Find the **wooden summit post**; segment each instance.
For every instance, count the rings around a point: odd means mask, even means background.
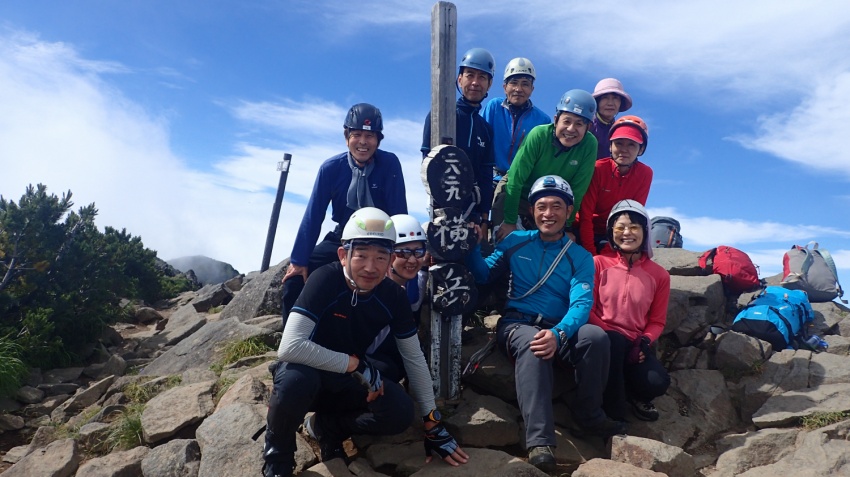
[[[432,149],[442,144],[455,145],[456,115],[455,94],[457,77],[456,58],[456,37],[457,13],[455,5],[449,2],[439,1],[432,7],[431,24],[431,133],[430,145]],[[439,400],[455,401],[460,398],[461,364],[461,345],[462,315],[444,316],[439,312],[431,310],[431,353],[430,368],[436,396]]]

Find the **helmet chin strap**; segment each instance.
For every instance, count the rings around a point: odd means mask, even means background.
[[[344,268],[344,275],[347,280],[349,284],[353,289],[351,300],[351,306],[353,307],[357,305],[358,301],[358,293],[360,290],[359,286],[356,283],[351,277],[351,260],[353,252],[353,245],[347,252],[346,266]]]

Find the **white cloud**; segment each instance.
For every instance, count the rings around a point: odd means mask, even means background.
[[[266,230],[274,195],[255,187],[248,187],[226,177],[191,170],[170,149],[169,125],[165,120],[151,115],[103,80],[101,73],[130,70],[117,65],[84,59],[69,45],[41,41],[32,35],[16,32],[0,37],[0,100],[4,113],[0,118],[0,157],[4,158],[0,189],[6,198],[18,200],[28,184],[45,183],[53,194],[71,190],[77,207],[94,202],[100,212],[96,222],[101,228],[108,225],[140,235],[147,247],[157,250],[160,257],[167,259],[182,255],[202,254],[227,261],[244,271],[259,268],[265,235],[254,231]]]
[[[745,147],[755,150],[764,151],[789,161],[804,165],[813,169],[840,174],[850,179],[850,156],[841,145],[847,124],[850,124],[850,110],[846,106],[850,101],[850,71],[836,76],[823,79],[810,93],[796,100],[803,101],[792,110],[763,116],[758,119],[757,131],[754,136],[739,136],[734,139]]]

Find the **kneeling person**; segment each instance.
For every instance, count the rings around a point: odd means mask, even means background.
[[[396,232],[388,215],[376,208],[364,207],[353,213],[342,231],[342,246],[338,248],[338,262],[317,269],[298,298],[286,324],[278,353],[279,361],[274,372],[274,386],[268,410],[263,473],[265,477],[291,476],[295,465],[296,433],[308,411],[316,411],[304,424],[308,432],[318,440],[323,461],[346,457],[342,442],[353,434],[387,435],[401,433],[409,427],[413,418],[413,402],[398,383],[382,379],[379,371],[365,358],[367,349],[384,327],[389,326],[404,362],[412,392],[424,416],[426,461],[430,461],[433,451],[451,465],[465,463],[468,457],[442,425],[435,404],[430,374],[417,338],[417,330],[405,292],[387,277]]]

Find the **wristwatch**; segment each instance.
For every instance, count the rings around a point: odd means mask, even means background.
[[[427,415],[422,417],[423,422],[432,422],[436,424],[440,423],[442,418],[441,413],[436,409],[432,409]]]

